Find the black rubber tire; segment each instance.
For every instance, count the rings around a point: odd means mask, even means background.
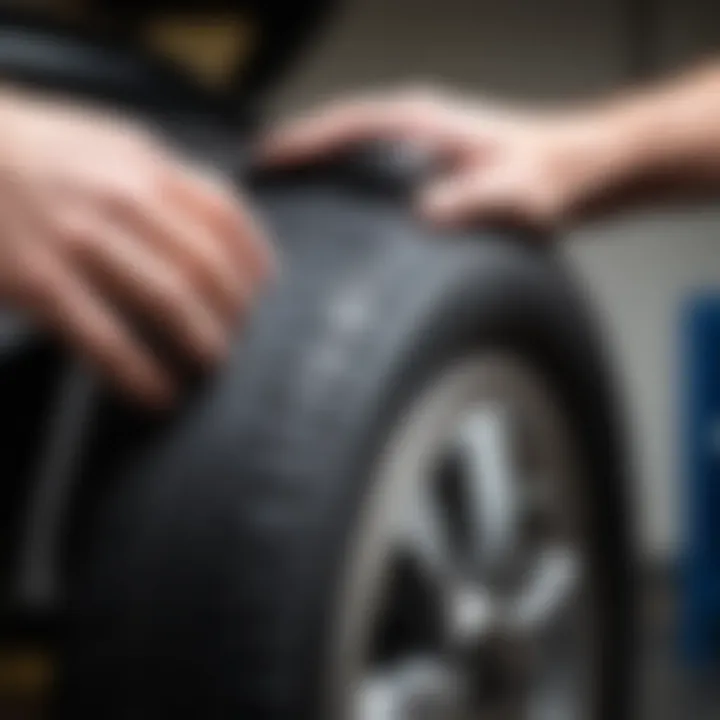
[[[282,245],[282,277],[241,334],[228,368],[202,384],[182,412],[168,422],[149,421],[108,401],[99,413],[76,519],[69,612],[56,717],[133,720],[187,717],[208,720],[318,720],[322,653],[347,547],[379,448],[405,407],[447,363],[477,349],[509,349],[546,375],[576,430],[588,479],[584,494],[588,510],[600,645],[595,679],[598,701],[592,720],[631,718],[632,673],[632,572],[626,470],[613,389],[601,343],[582,297],[552,250],[486,233],[473,237],[444,237],[420,226],[398,205],[341,186],[305,178],[269,185],[257,191],[257,201]],[[361,312],[343,315],[344,302],[361,304]]]

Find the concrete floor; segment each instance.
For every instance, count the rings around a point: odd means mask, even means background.
[[[644,616],[643,637],[644,645],[642,675],[642,720],[720,720],[720,670],[706,677],[695,677],[681,667],[677,657],[677,640],[675,603],[674,592],[669,582],[655,579],[649,583],[644,601]]]

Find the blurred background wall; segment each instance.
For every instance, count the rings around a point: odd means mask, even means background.
[[[347,8],[281,93],[278,111],[287,113],[354,88],[419,82],[446,84],[478,94],[528,100],[573,100],[612,90],[642,77],[681,67],[715,48],[720,54],[720,3],[713,0],[407,0],[344,0]],[[638,472],[637,499],[643,546],[649,557],[662,561],[673,560],[680,546],[682,486],[679,427],[678,310],[683,299],[696,288],[710,284],[720,288],[720,203],[717,212],[710,207],[645,213],[589,227],[574,233],[565,247],[595,295],[604,314],[624,386],[635,443]]]

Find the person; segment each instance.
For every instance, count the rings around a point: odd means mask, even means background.
[[[275,265],[271,244],[237,193],[172,155],[157,139],[119,119],[4,90],[0,94],[0,299],[31,313],[42,324],[58,334],[129,393],[146,404],[165,404],[177,394],[177,382],[136,335],[129,319],[141,312],[160,324],[190,355],[209,363],[221,360],[241,312],[246,312]],[[720,63],[711,63],[657,86],[563,108],[518,108],[438,91],[415,90],[370,94],[336,102],[271,130],[258,146],[257,161],[273,167],[304,163],[376,138],[416,144],[434,157],[437,174],[418,192],[417,209],[428,222],[454,225],[482,221],[522,223],[548,230],[565,227],[595,214],[642,202],[713,196],[720,188]]]

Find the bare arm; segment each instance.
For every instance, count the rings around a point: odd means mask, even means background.
[[[587,168],[582,191],[568,210],[579,218],[587,213],[644,203],[677,200],[708,199],[720,194],[720,62],[707,65],[660,85],[616,98],[597,106],[584,109],[577,114],[577,126],[587,125],[589,138],[593,139],[579,155],[586,158]]]
[[[720,63],[713,63],[651,88],[632,91],[598,102],[549,110],[506,107],[438,92],[415,91],[361,97],[324,108],[275,131],[267,139],[261,152],[268,163],[292,163],[333,152],[346,144],[374,138],[400,139],[423,144],[442,160],[443,173],[418,198],[419,209],[433,221],[459,223],[475,218],[506,219],[543,226],[576,222],[594,214],[647,202],[711,197],[720,191]]]

